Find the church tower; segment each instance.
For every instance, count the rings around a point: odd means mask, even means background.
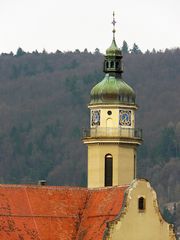
[[[104,62],[104,68],[105,76],[103,80],[93,87],[91,91],[91,100],[88,107],[90,110],[90,128],[84,131],[84,136],[83,141],[88,147],[88,187],[90,188],[112,186],[128,184],[134,179],[136,178],[136,170],[137,146],[141,144],[142,138],[142,131],[135,128],[135,112],[138,108],[135,102],[135,94],[133,90],[122,78],[123,69],[122,64],[122,53],[116,44],[115,35],[115,23],[114,12],[113,15],[113,39],[110,47],[106,51]]]

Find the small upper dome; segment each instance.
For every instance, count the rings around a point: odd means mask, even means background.
[[[114,38],[113,40],[110,47],[106,50],[106,56],[122,56],[122,52],[121,51],[118,47]]]
[[[120,78],[106,74],[104,79],[96,85],[95,85],[91,91],[91,100],[90,104],[97,104],[101,103],[110,104],[135,104],[135,94],[132,88],[125,82]]]
[[[123,68],[122,63],[122,53],[120,49],[118,47],[115,40],[115,23],[114,12],[113,15],[113,22],[112,22],[114,27],[113,32],[113,39],[111,45],[106,51],[106,53],[104,61],[104,71],[106,74],[103,80],[96,85],[95,85],[91,91],[91,100],[90,104],[135,104],[135,94],[132,88],[124,81],[122,79]]]

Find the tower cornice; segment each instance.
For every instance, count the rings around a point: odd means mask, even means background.
[[[141,145],[142,141],[142,139],[140,138],[121,138],[113,137],[109,138],[109,137],[107,138],[103,137],[105,138],[100,137],[98,138],[87,137],[83,138],[83,143],[86,144],[121,144],[129,146],[137,146]]]
[[[126,109],[131,109],[129,108],[136,110],[140,107],[136,104],[106,104],[100,103],[98,104],[89,104],[88,107],[90,109],[95,109],[100,108],[104,109],[103,108],[105,109],[110,108],[115,109],[119,108]]]

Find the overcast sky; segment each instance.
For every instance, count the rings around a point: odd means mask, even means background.
[[[97,46],[103,53],[110,44],[112,37],[112,12],[115,11],[116,17],[116,39],[119,46],[121,46],[123,40],[126,40],[130,48],[134,42],[144,51],[147,49],[152,50],[153,47],[158,50],[168,48],[180,47],[180,0],[89,0],[0,0],[0,31],[1,35],[0,46],[0,52],[16,52],[17,48],[21,47],[26,51],[32,51],[36,49],[41,51],[45,48],[49,52],[59,50],[64,51],[77,49],[82,50],[86,47],[89,51],[93,51]]]

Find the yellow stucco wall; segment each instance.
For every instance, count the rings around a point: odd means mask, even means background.
[[[136,148],[133,146],[126,144],[106,143],[104,144],[100,143],[97,143],[93,144],[89,144],[88,147],[88,187],[92,188],[93,187],[104,187],[105,165],[105,158],[106,154],[111,154],[113,158],[113,186],[118,185],[129,184],[135,177],[135,173],[136,169],[135,168],[135,164]]]
[[[120,216],[115,220],[111,222],[103,239],[110,240],[153,240],[176,240],[175,235],[173,231],[172,225],[165,222],[161,215],[158,207],[156,193],[151,187],[149,183],[145,180],[141,179],[142,180],[135,180],[131,186],[128,191],[124,209],[120,214]],[[138,206],[138,197],[145,197],[145,211],[139,211]]]
[[[134,132],[132,131],[135,126],[135,112],[137,109],[136,105],[93,105],[89,106],[90,110],[90,134],[93,140],[90,138],[84,143],[88,143],[88,187],[104,187],[105,181],[105,158],[106,154],[111,154],[113,158],[113,186],[117,185],[128,184],[135,178],[136,174],[136,166],[135,162],[136,158],[136,150],[137,144],[128,139],[124,140],[124,143],[119,143],[119,137],[133,137]],[[131,111],[131,126],[120,126],[119,121],[119,110],[124,110]],[[100,125],[92,125],[92,111],[96,110],[100,112]],[[104,139],[101,139],[101,137],[106,137],[106,143],[104,143]],[[108,111],[112,111],[112,115],[108,115]],[[112,137],[116,138],[112,143]]]

